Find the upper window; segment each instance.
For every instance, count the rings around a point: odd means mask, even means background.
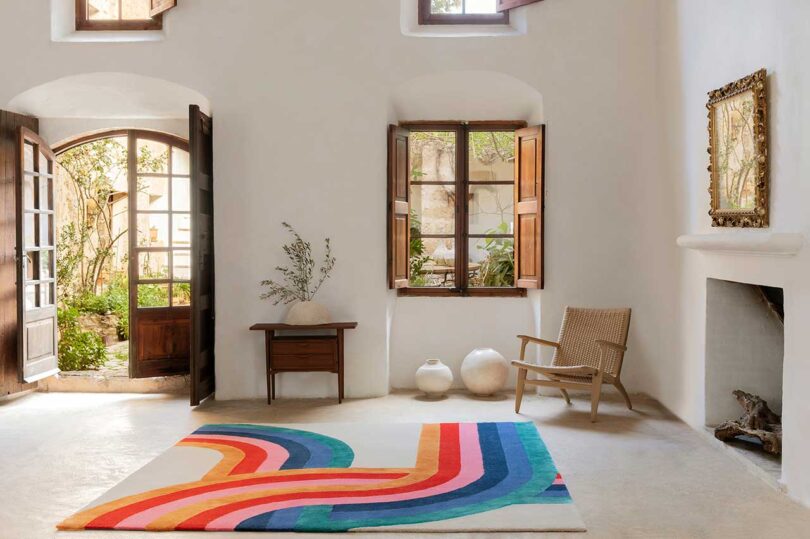
[[[509,24],[509,11],[498,12],[498,0],[419,0],[419,24]]]
[[[91,30],[102,31],[135,31],[158,30],[162,29],[163,13],[176,6],[176,0],[76,0],[76,30],[81,31]]]
[[[389,143],[389,285],[405,295],[524,295],[523,288],[542,288],[542,128],[525,128],[523,122],[426,122],[392,127]]]

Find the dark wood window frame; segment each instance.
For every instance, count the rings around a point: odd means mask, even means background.
[[[485,25],[505,25],[509,24],[509,11],[504,11],[494,14],[469,14],[465,13],[457,14],[432,13],[431,6],[431,0],[418,0],[418,21],[420,25],[464,25],[468,24]]]
[[[115,20],[90,20],[87,11],[87,4],[88,0],[76,0],[76,17],[75,19],[77,31],[141,31],[162,30],[163,26],[163,14],[158,14],[148,19],[138,20],[125,20],[121,19]],[[119,0],[119,18],[122,2],[122,0]]]
[[[480,234],[474,235],[469,234],[469,209],[467,196],[456,196],[455,221],[455,232],[452,237],[455,241],[455,266],[456,286],[452,288],[426,287],[406,287],[397,289],[398,296],[411,297],[524,297],[528,294],[526,289],[515,286],[507,288],[468,287],[469,238],[494,237]],[[420,121],[403,123],[399,126],[410,131],[452,131],[456,133],[456,170],[455,187],[456,193],[468,194],[471,184],[468,177],[468,150],[469,133],[477,131],[512,131],[525,128],[528,123],[521,121]],[[515,235],[503,235],[504,238],[513,238]],[[476,186],[489,182],[475,182]]]

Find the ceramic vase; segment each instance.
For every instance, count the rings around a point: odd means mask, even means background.
[[[415,377],[416,384],[419,390],[423,392],[430,398],[441,398],[451,387],[453,380],[453,375],[451,370],[438,359],[428,359],[417,371]]]
[[[474,350],[466,356],[461,367],[461,377],[466,387],[474,394],[480,396],[491,396],[503,389],[506,383],[509,371],[509,363],[501,354],[490,348],[480,348]]]
[[[284,323],[291,325],[318,325],[330,323],[331,321],[330,313],[326,307],[316,302],[308,301],[297,303],[291,307],[286,316]]]

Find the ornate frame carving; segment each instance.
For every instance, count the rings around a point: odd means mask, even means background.
[[[712,218],[712,227],[741,227],[764,228],[769,226],[769,191],[770,187],[769,168],[767,94],[767,74],[764,68],[752,74],[709,93],[709,100],[707,105],[709,122],[709,136],[710,144],[708,150],[710,157],[709,171],[711,176],[709,191],[711,195],[711,206],[709,214]],[[755,160],[755,203],[753,209],[720,209],[718,168],[715,163],[718,153],[715,128],[715,107],[726,100],[749,91],[753,93],[753,121]]]

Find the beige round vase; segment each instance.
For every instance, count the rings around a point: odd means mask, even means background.
[[[308,301],[297,303],[291,307],[286,316],[285,320],[285,324],[294,325],[319,325],[331,323],[330,313],[326,307],[316,302]]]

